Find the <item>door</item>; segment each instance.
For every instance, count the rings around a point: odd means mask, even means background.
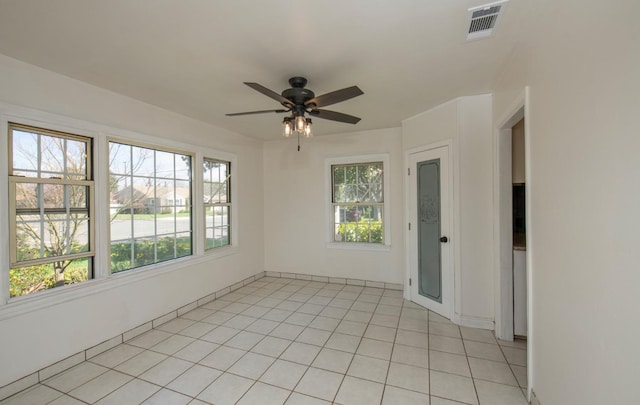
[[[449,319],[452,313],[452,269],[450,233],[450,222],[451,217],[449,175],[449,146],[443,146],[437,148],[410,154],[409,159],[410,228],[409,232],[410,250],[410,292],[411,300]]]

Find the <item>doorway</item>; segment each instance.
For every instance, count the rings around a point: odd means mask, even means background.
[[[522,315],[517,321],[518,334],[525,334],[530,337],[532,333],[531,312],[531,275],[532,271],[531,258],[531,222],[530,203],[531,199],[530,186],[530,138],[528,122],[528,111],[529,89],[525,87],[524,92],[517,98],[512,106],[498,123],[495,142],[494,200],[495,280],[496,337],[509,341],[514,340],[514,303],[518,313]],[[518,143],[517,148],[522,149],[518,157],[514,157],[514,143]],[[514,160],[521,158],[524,162],[516,163],[518,169],[514,168]],[[514,138],[514,132],[521,132],[517,139]],[[514,212],[514,198],[516,203],[518,212]],[[520,291],[514,295],[514,288]]]
[[[410,299],[420,305],[450,319],[452,315],[453,291],[453,264],[451,235],[452,221],[450,171],[450,147],[448,144],[408,154],[409,208],[409,222],[408,226],[409,240],[409,283]]]

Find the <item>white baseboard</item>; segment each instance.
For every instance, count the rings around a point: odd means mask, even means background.
[[[476,328],[484,329],[493,331],[495,328],[494,320],[490,318],[475,317],[471,316],[462,315],[458,313],[454,313],[452,321],[457,324],[461,326]]]

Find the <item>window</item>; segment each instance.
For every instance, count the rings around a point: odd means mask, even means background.
[[[333,242],[384,244],[384,206],[383,165],[382,161],[371,162],[339,164],[331,165],[332,220],[333,224]]]
[[[204,178],[203,179],[203,192],[205,219],[205,232],[206,238],[205,249],[209,250],[217,247],[230,245],[230,211],[231,207],[230,192],[230,162],[204,158],[203,163]]]
[[[10,297],[20,296],[51,288],[84,281],[93,277],[94,238],[93,233],[93,209],[92,140],[85,137],[9,123],[9,187],[10,219],[10,266],[9,277]]]
[[[192,238],[191,175],[192,155],[121,143],[111,141],[109,145],[110,202],[111,272],[114,273],[185,256],[192,255]]]

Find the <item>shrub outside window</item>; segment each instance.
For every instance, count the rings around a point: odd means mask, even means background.
[[[383,162],[369,162],[365,163],[341,164],[331,166],[332,206],[333,234],[333,242],[352,243],[384,244],[384,207]]]
[[[86,137],[10,123],[9,128],[9,182],[10,224],[10,260],[9,281],[10,297],[20,296],[52,288],[85,281],[93,277],[94,237],[92,158],[92,140]]]
[[[209,250],[230,244],[230,212],[231,208],[230,189],[230,162],[213,159],[204,158],[203,163],[203,194],[205,218],[205,250]]]
[[[110,233],[111,243],[110,250],[111,272],[115,273],[177,258],[192,255],[192,190],[191,177],[192,155],[111,141],[109,145],[110,205]]]

